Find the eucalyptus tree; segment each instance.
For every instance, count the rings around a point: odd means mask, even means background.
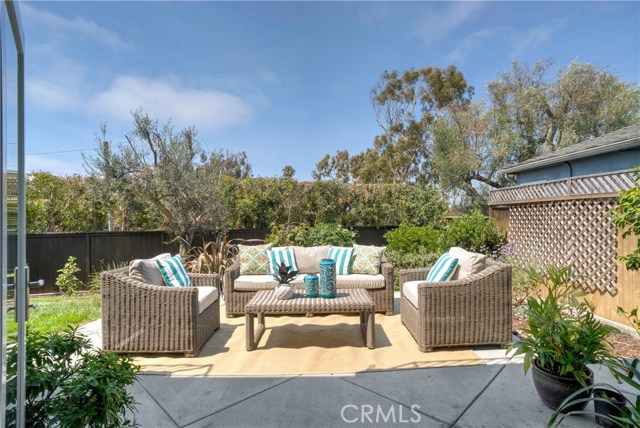
[[[468,86],[463,74],[452,65],[445,69],[434,67],[428,67],[417,70],[408,70],[401,73],[397,71],[385,71],[378,82],[371,91],[370,96],[376,120],[382,131],[373,141],[373,147],[351,156],[347,151],[339,151],[333,156],[326,155],[316,166],[314,177],[318,179],[332,177],[344,182],[350,181],[362,183],[407,183],[430,178],[431,130],[432,123],[450,107],[467,105],[473,93],[473,87]]]

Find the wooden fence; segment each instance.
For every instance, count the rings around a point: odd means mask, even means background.
[[[631,171],[621,171],[615,173],[578,177],[490,191],[490,216],[494,218],[499,228],[506,231],[509,241],[513,242],[516,256],[523,261],[541,265],[567,265],[571,267],[576,281],[585,289],[591,292],[589,298],[596,306],[595,314],[625,325],[625,320],[615,312],[618,305],[628,310],[640,305],[640,272],[630,272],[616,257],[628,253],[636,246],[637,238],[631,237],[624,239],[611,220],[610,212],[615,205],[619,191],[633,186]]]
[[[126,263],[137,258],[149,258],[164,252],[177,253],[177,244],[171,242],[171,236],[162,231],[149,231],[137,232],[124,232],[60,233],[28,234],[26,239],[27,253],[27,262],[30,267],[31,280],[43,279],[46,286],[32,290],[33,294],[58,292],[58,288],[55,284],[58,273],[70,256],[75,256],[81,271],[76,275],[85,283],[89,281],[92,272],[99,271],[118,263]],[[354,227],[358,234],[356,242],[363,245],[386,245],[383,234],[395,227]],[[271,229],[232,229],[228,231],[228,239],[264,239]],[[216,234],[212,231],[193,243],[198,246],[203,240],[213,240]],[[15,265],[15,261],[9,260],[9,266]]]

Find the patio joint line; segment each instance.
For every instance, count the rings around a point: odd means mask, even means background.
[[[407,406],[406,404],[401,402],[396,399],[388,397],[376,391],[350,381],[344,378],[338,378],[352,385],[378,396],[394,403],[406,407],[411,408],[411,406]],[[420,410],[413,410],[431,419],[444,424],[450,427],[454,427],[450,423],[446,421]]]
[[[471,401],[463,410],[450,426],[451,428],[455,428],[456,425],[459,421],[468,411],[471,407],[485,392],[489,387],[502,372],[507,366],[507,364],[503,364],[501,368],[497,372],[482,389]]]
[[[174,424],[176,428],[179,428],[180,426],[168,412],[160,403],[150,391],[145,387],[144,383],[140,380],[138,380],[138,383],[142,388],[151,398],[160,408]]]
[[[251,394],[240,400],[236,402],[230,404],[209,414],[206,415],[187,423],[184,425],[178,427],[180,428],[184,428],[194,424],[212,416],[246,401],[259,395],[263,393],[286,383],[298,377],[292,377],[286,379],[283,381],[259,391],[255,393]]]

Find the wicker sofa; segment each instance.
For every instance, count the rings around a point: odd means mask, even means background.
[[[485,269],[462,279],[436,283],[425,282],[429,269],[400,270],[401,307],[401,320],[417,342],[422,352],[427,352],[439,347],[463,346],[493,344],[505,346],[512,340],[512,300],[511,266],[487,259]],[[408,296],[405,287],[411,281],[413,286],[412,295]]]
[[[245,314],[245,306],[258,290],[274,289],[277,283],[267,275],[240,275],[240,261],[236,260],[232,265],[225,270],[223,285],[226,313],[229,318]],[[393,315],[394,311],[393,279],[394,275],[394,267],[383,259],[380,268],[378,275],[367,275],[357,274],[337,276],[337,289],[362,288],[367,290],[376,306],[376,311],[389,315]],[[297,289],[304,289],[304,274],[300,273],[292,284]]]
[[[188,274],[194,287],[171,287],[145,284],[129,276],[129,267],[119,269],[103,272],[101,276],[102,294],[102,337],[104,350],[122,353],[183,353],[187,356],[196,356],[206,341],[220,325],[220,300],[218,294],[221,282],[218,274]]]

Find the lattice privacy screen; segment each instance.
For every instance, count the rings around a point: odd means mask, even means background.
[[[509,214],[509,240],[514,242],[516,256],[523,261],[544,265],[570,265],[576,279],[584,288],[606,290],[614,294],[617,286],[617,230],[608,213],[616,204],[615,198],[588,199],[512,205]]]

